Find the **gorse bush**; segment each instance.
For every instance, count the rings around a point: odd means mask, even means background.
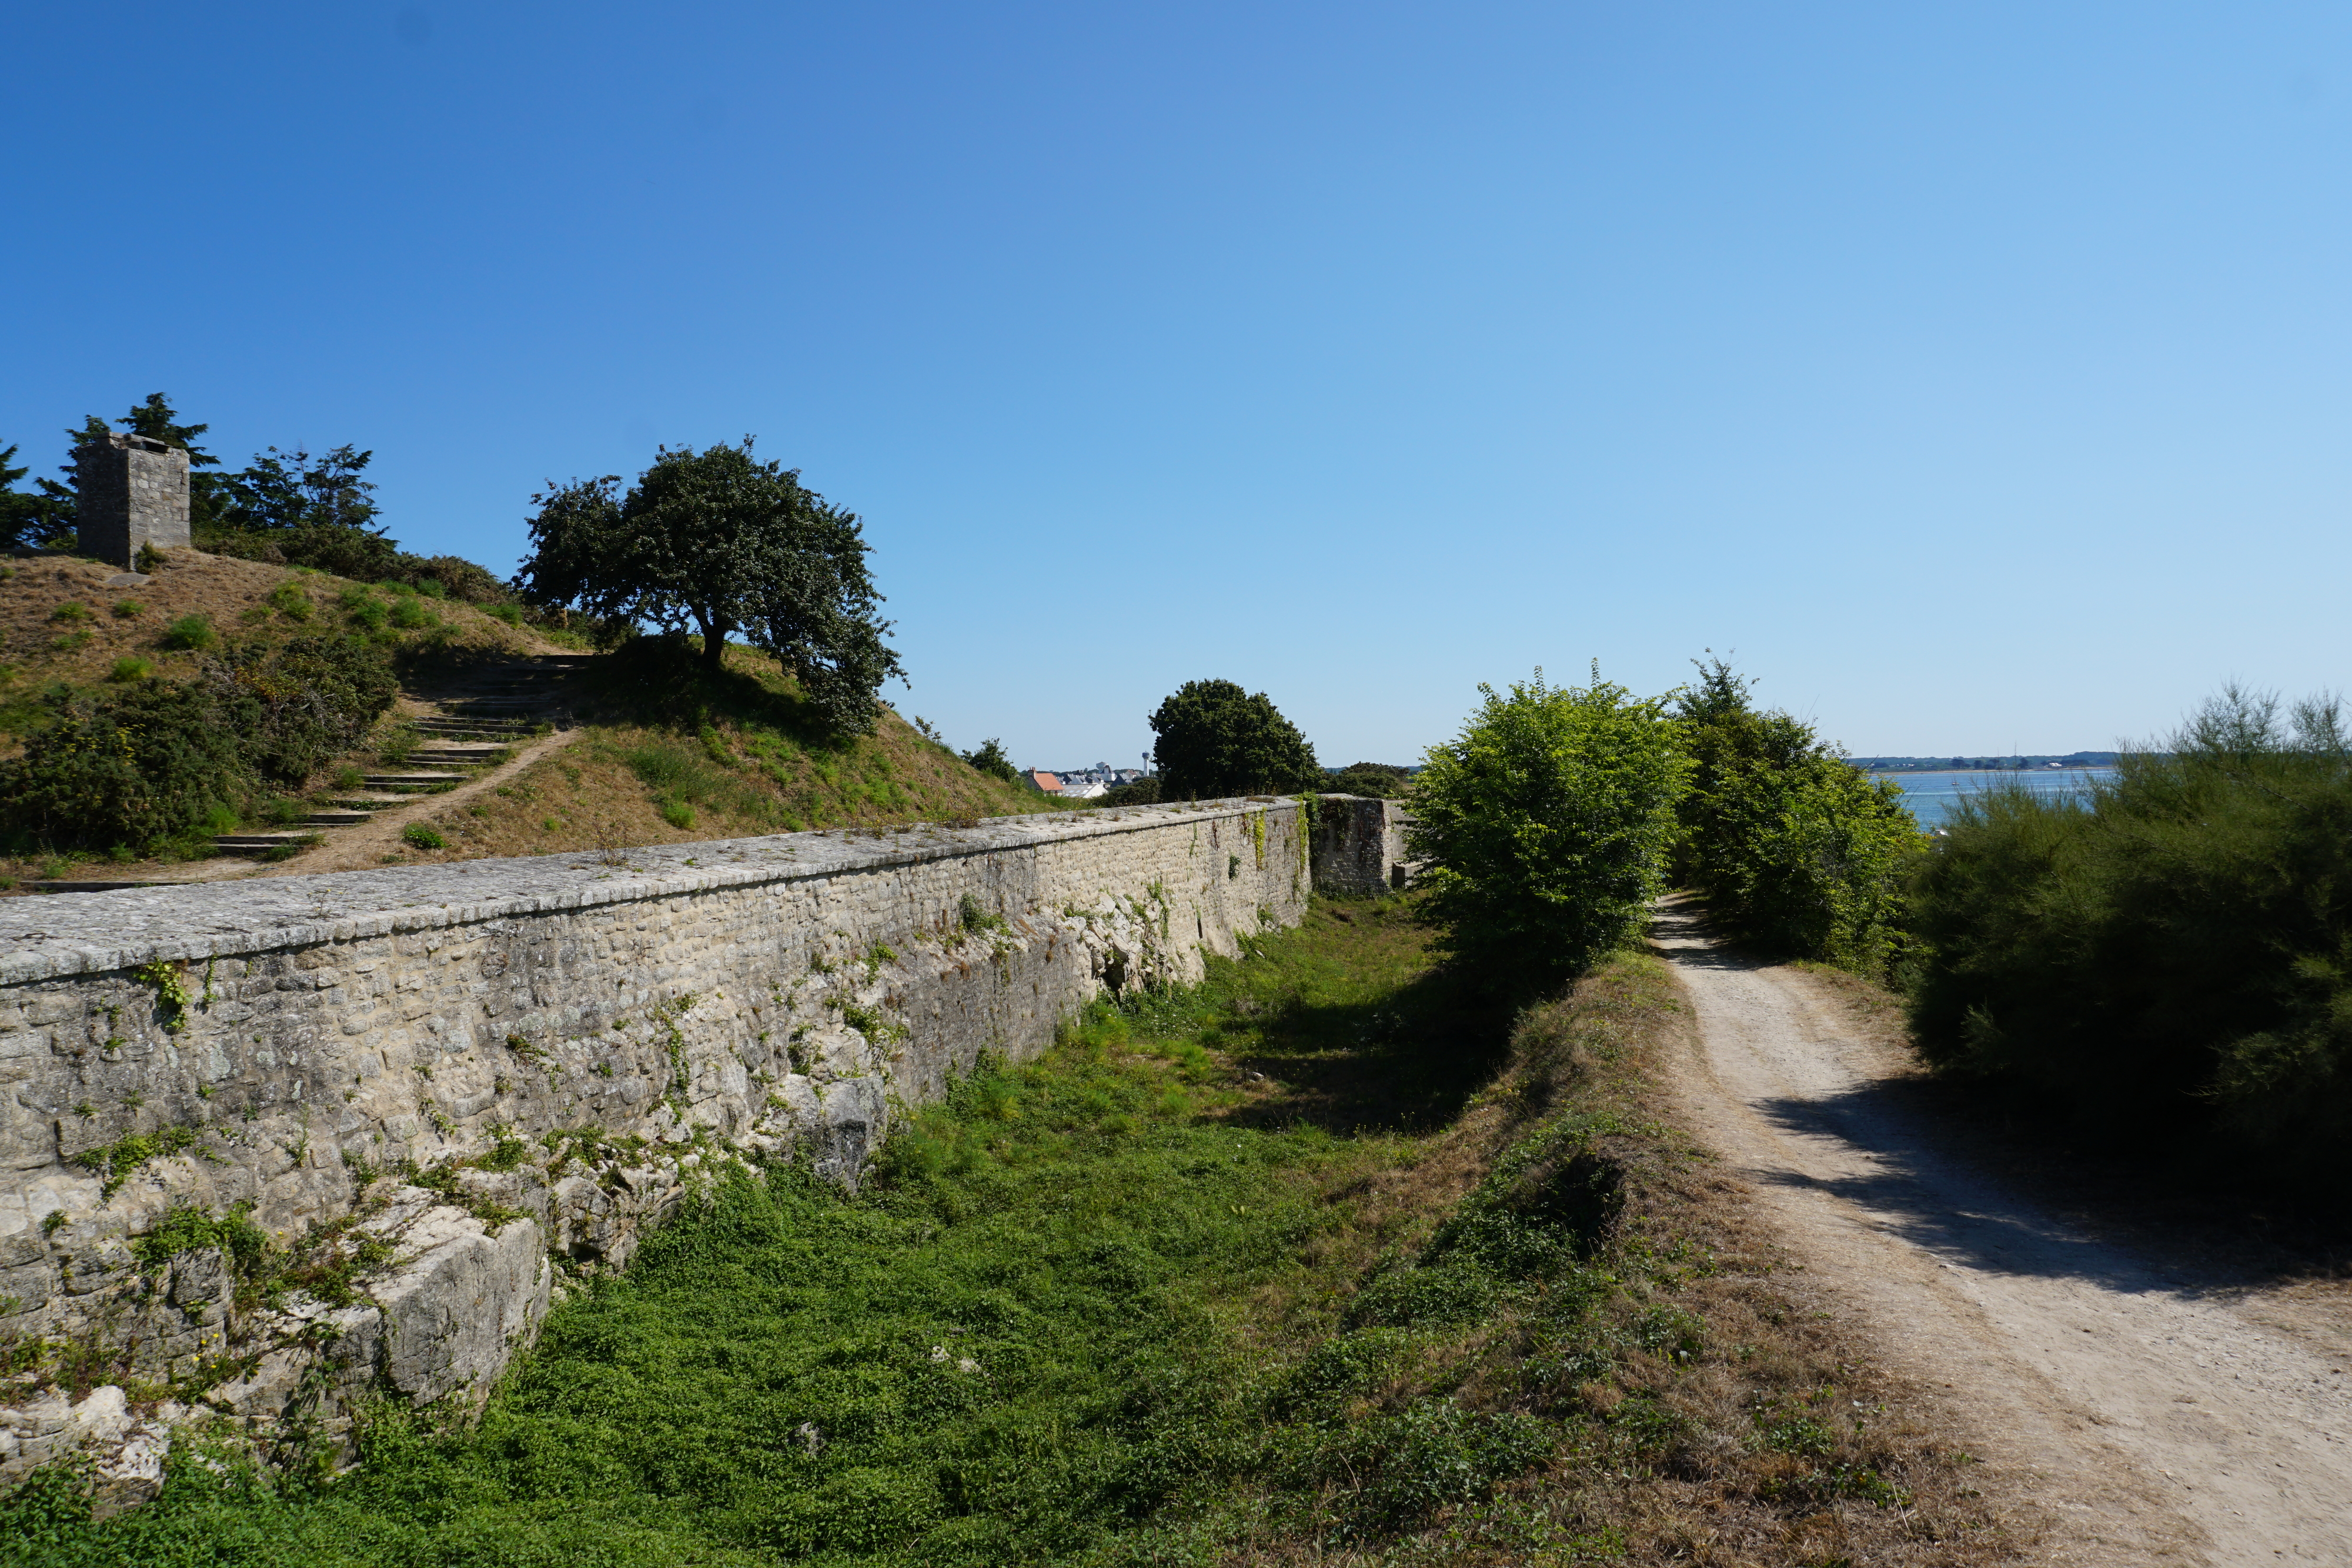
[[[217,808],[232,807],[247,794],[251,782],[238,736],[208,687],[147,681],[103,696],[55,695],[46,700],[45,726],[27,737],[21,755],[0,766],[0,828],[18,846],[151,849],[188,831]]]
[[[301,783],[338,753],[350,749],[391,706],[397,694],[397,679],[384,649],[359,638],[301,637],[269,650],[244,649],[209,666],[204,680],[215,690],[220,707],[238,727],[247,760],[265,779],[289,785]]]
[[[1427,908],[1454,955],[1483,970],[1514,973],[1528,989],[1542,989],[1639,935],[1652,899],[1662,890],[1676,828],[1674,813],[1688,767],[1664,699],[1637,699],[1624,687],[1601,681],[1596,671],[1590,688],[1552,688],[1538,674],[1503,695],[1484,685],[1485,702],[1455,740],[1431,748],[1415,787],[1412,852],[1429,861]]]
[[[20,756],[0,766],[0,831],[22,846],[153,849],[253,799],[267,784],[297,784],[357,740],[390,706],[397,686],[384,651],[358,640],[296,638],[272,650],[247,649],[207,662],[191,682],[144,681],[102,695],[55,694],[45,701],[45,723],[27,737]]]
[[[1996,787],[1961,802],[1917,884],[1916,926],[1921,941],[1912,1018],[1924,1051],[1946,1068],[2006,1082],[2115,1141],[2142,1145],[2199,1133],[2219,1138],[2235,1159],[2336,1195],[2352,1186],[2343,1151],[2352,1146],[2352,752],[2342,712],[2332,699],[2283,711],[2276,700],[2231,689],[2157,747],[2126,753],[2115,778],[2074,800]]]
[[[1677,695],[1676,716],[1692,766],[1689,788],[1676,809],[1683,833],[1676,855],[1679,878],[1706,894],[1712,913],[1735,936],[1778,955],[1822,959],[1865,973],[1884,974],[1900,953],[1907,883],[1925,842],[1894,781],[1869,779],[1818,739],[1811,727],[1783,712],[1758,712],[1748,700],[1748,685],[1719,659],[1700,663],[1701,680]]]

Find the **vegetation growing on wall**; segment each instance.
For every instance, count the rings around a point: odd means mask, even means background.
[[[2072,800],[1996,787],[1962,801],[1918,884],[1916,928],[1924,946],[1915,981],[1913,1021],[1923,1050],[1951,1071],[1994,1079],[2120,1145],[2176,1147],[2183,1136],[2217,1139],[2232,1159],[2323,1194],[2352,1189],[2343,1151],[2352,1145],[2352,737],[2333,698],[2284,708],[2275,699],[2231,689],[2154,747],[2125,754],[2115,778]]]

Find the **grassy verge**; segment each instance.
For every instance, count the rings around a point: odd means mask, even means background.
[[[362,1470],[303,1481],[178,1457],[160,1502],[94,1526],[62,1468],[0,1506],[0,1560],[52,1563],[700,1563],[1969,1562],[1984,1554],[1959,1501],[1965,1469],[1904,1426],[1834,1332],[1775,1292],[1769,1250],[1741,1230],[1737,1194],[1652,1106],[1643,1065],[1685,1022],[1670,975],[1647,957],[1612,958],[1561,1002],[1508,1020],[1434,974],[1408,904],[1328,903],[1197,989],[1089,1015],[1042,1061],[980,1071],[894,1138],[864,1196],[847,1198],[785,1169],[730,1176],[649,1242],[630,1272],[562,1305],[475,1427],[387,1410],[370,1424]]]

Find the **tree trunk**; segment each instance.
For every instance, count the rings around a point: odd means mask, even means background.
[[[723,662],[728,632],[730,629],[727,621],[702,616],[699,612],[697,617],[702,626],[701,663],[708,671],[717,673],[723,669]]]

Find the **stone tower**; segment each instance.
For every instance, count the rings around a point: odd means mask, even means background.
[[[76,449],[79,551],[86,556],[131,566],[142,545],[161,549],[189,547],[189,454],[163,441],[131,434],[112,434]]]

